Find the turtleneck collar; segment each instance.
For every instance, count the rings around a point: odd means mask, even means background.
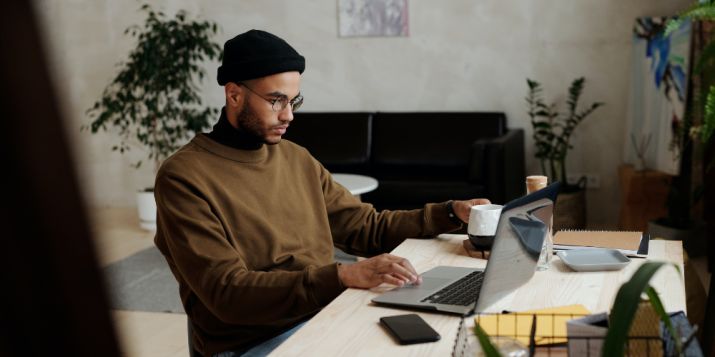
[[[248,133],[240,131],[231,125],[227,118],[225,107],[222,110],[221,115],[217,123],[213,127],[213,131],[210,133],[204,135],[217,143],[236,149],[245,150],[260,150],[264,145],[260,138],[258,138]]]

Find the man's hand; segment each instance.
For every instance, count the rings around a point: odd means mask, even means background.
[[[388,283],[394,285],[401,286],[410,281],[420,285],[422,281],[414,268],[408,260],[400,257],[388,254],[383,254],[357,263],[338,265],[339,277],[344,287],[363,288],[371,288],[379,285],[382,283]]]
[[[469,219],[471,208],[476,205],[481,205],[492,204],[488,199],[473,199],[466,201],[454,201],[452,207],[454,211],[458,218],[465,222],[469,222]]]

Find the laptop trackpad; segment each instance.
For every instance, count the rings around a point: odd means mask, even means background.
[[[426,277],[422,277],[422,284],[415,284],[410,282],[406,284],[399,288],[399,290],[436,290],[441,287],[444,286],[452,281],[452,279],[434,278]],[[397,288],[392,290],[398,290]]]
[[[484,270],[483,269],[475,268],[455,267],[449,266],[438,266],[420,275],[423,279],[428,278],[447,278],[453,280],[461,278],[474,271]]]
[[[408,303],[417,303],[417,302],[450,283],[452,279],[432,278],[423,278],[422,284],[408,283],[400,287],[395,288],[371,300],[374,302],[393,303],[403,304]]]

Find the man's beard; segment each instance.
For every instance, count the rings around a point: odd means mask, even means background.
[[[268,135],[264,126],[264,124],[254,109],[246,98],[244,101],[241,112],[237,116],[238,129],[255,137],[262,142],[268,145],[274,145],[280,143],[280,138],[274,142],[267,139]]]

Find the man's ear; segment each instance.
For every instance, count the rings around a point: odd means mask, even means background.
[[[226,105],[232,107],[236,109],[240,109],[242,107],[244,98],[245,98],[243,87],[236,84],[237,83],[230,82],[225,85]]]

